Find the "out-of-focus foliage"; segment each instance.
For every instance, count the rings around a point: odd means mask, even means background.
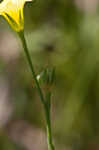
[[[37,74],[39,74],[48,67],[55,67],[56,75],[55,82],[52,91],[53,91],[52,102],[52,130],[56,145],[56,149],[62,150],[66,149],[75,150],[99,150],[99,120],[98,116],[99,110],[99,101],[98,103],[99,95],[99,71],[98,67],[99,61],[99,43],[98,39],[99,33],[99,14],[98,9],[88,12],[90,11],[85,12],[85,11],[77,7],[76,1],[72,0],[35,0],[34,2],[25,6],[25,34],[27,42]],[[1,134],[0,141],[0,150],[20,150],[20,148],[15,148],[11,139],[7,138],[8,134],[7,130],[13,126],[13,122],[21,120],[24,120],[34,127],[40,128],[43,131],[45,131],[45,123],[44,116],[41,103],[40,102],[30,70],[29,70],[21,44],[16,34],[12,33],[6,22],[0,18],[0,78],[7,82],[8,90],[8,94],[6,98],[7,104],[11,105],[11,112],[8,119],[4,125],[0,130],[5,130],[6,136]],[[2,99],[2,93],[6,94],[6,90],[2,92],[2,86],[0,86],[0,101],[4,100]],[[20,146],[20,143],[17,142],[17,145]],[[89,1],[88,5],[90,5],[90,0]],[[31,138],[26,141],[32,140]]]
[[[3,134],[4,135],[0,136],[0,148],[3,150],[26,150],[20,146],[19,146],[15,143],[10,140],[7,136]]]

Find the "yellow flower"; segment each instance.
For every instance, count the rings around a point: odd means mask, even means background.
[[[24,28],[24,20],[23,11],[24,5],[26,1],[33,1],[31,0],[3,0],[0,4],[0,15],[2,15],[8,22],[15,31],[18,32],[22,31]]]

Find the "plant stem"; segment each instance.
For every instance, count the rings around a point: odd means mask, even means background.
[[[22,31],[18,33],[19,36],[21,40],[22,44],[23,47],[26,55],[29,66],[32,73],[33,78],[35,82],[37,90],[39,95],[44,108],[45,116],[46,120],[47,132],[48,146],[48,150],[54,150],[54,147],[52,141],[51,125],[50,116],[50,106],[49,108],[46,102],[41,88],[40,87],[39,83],[36,77],[36,72],[35,74],[33,63],[32,65],[32,60],[27,47],[26,41],[24,35],[24,31]]]
[[[45,115],[46,119],[46,123],[47,127],[46,125],[47,131],[47,138],[48,146],[48,150],[55,150],[52,140],[52,136],[51,125],[50,113],[49,108],[48,110],[46,106]]]
[[[36,73],[35,73],[34,69],[30,55],[27,47],[26,41],[24,36],[24,32],[22,31],[23,32],[19,32],[19,36],[21,40],[22,44],[23,47],[27,58],[30,69],[32,73],[33,78],[35,81],[38,92],[41,100],[42,101],[43,105],[45,105],[44,98],[43,94],[39,85],[38,81],[36,77]]]

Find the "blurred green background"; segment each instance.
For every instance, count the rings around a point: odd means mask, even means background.
[[[31,3],[27,3],[24,10],[25,18],[25,35],[35,69],[38,74],[44,69],[48,67],[55,67],[56,72],[55,81],[52,90],[53,95],[52,98],[52,127],[53,137],[56,149],[57,150],[99,150],[99,101],[99,11],[98,7],[99,1],[97,0],[36,0]],[[0,150],[47,150],[46,137],[45,118],[40,100],[35,87],[33,79],[26,60],[24,52],[17,34],[12,31],[5,20],[1,16],[0,21]]]

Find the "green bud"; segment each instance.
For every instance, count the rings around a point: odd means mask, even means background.
[[[48,86],[53,84],[55,77],[55,68],[48,68],[44,69],[38,76],[37,74],[37,79],[41,85],[48,85]]]

